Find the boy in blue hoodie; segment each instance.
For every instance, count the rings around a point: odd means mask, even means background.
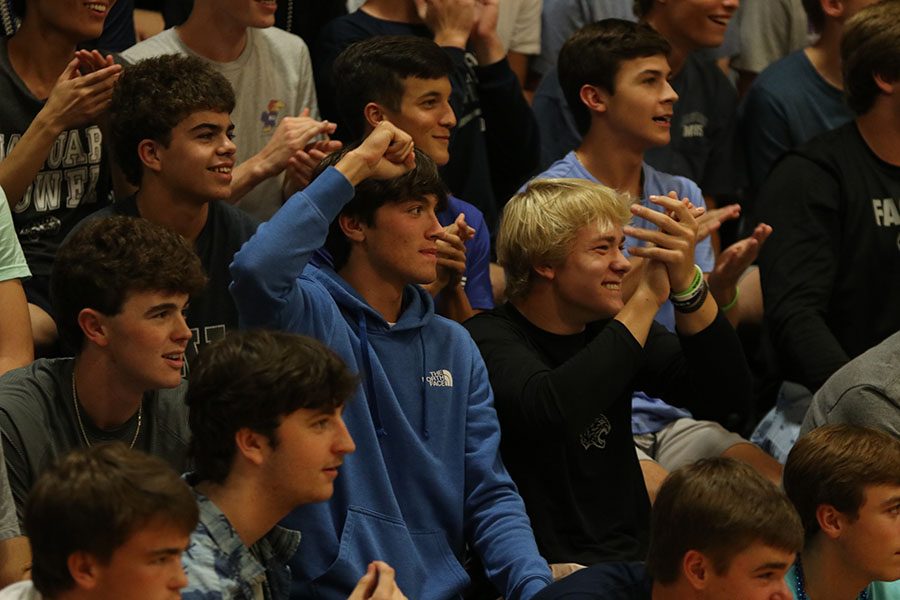
[[[421,153],[413,154],[411,137],[383,120],[358,147],[330,157],[326,170],[304,191],[295,195],[234,257],[232,290],[244,327],[274,327],[313,336],[335,350],[363,380],[343,416],[358,450],[346,458],[330,502],[298,508],[284,523],[304,533],[302,559],[293,561],[294,594],[345,599],[372,559],[384,560],[396,569],[398,584],[411,599],[437,599],[458,597],[470,580],[461,564],[467,545],[479,556],[491,581],[506,598],[526,600],[551,580],[546,562],[539,556],[522,502],[498,455],[499,428],[484,364],[469,335],[455,323],[435,315],[432,298],[417,285],[436,278],[437,240],[446,237],[434,213],[446,202],[446,192],[433,162]],[[307,265],[312,253],[324,244],[333,257],[335,268]]]

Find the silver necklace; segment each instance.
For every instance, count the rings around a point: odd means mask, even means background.
[[[77,420],[82,437],[86,447],[88,448],[92,447],[92,445],[85,430],[80,412],[75,380],[75,374],[73,369],[71,380],[73,400],[73,403]],[[129,446],[130,449],[133,449],[141,429],[142,419],[142,401],[139,406],[137,427],[136,427],[134,435]]]

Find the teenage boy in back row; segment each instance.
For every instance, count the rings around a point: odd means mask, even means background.
[[[378,557],[396,569],[399,585],[409,597],[427,600],[458,597],[470,580],[460,564],[467,546],[481,558],[488,576],[506,598],[526,600],[552,580],[546,562],[539,556],[522,502],[499,457],[499,428],[485,369],[472,340],[460,326],[435,315],[431,296],[414,284],[436,279],[437,240],[446,237],[434,213],[446,203],[446,192],[433,162],[421,153],[413,154],[411,137],[383,120],[357,148],[330,157],[329,165],[305,191],[294,196],[234,257],[232,289],[244,327],[264,326],[309,334],[332,348],[363,380],[343,416],[359,451],[347,456],[331,502],[297,509],[284,523],[305,533],[304,549],[293,563],[296,595],[315,592],[322,598],[346,598],[370,561]],[[308,266],[310,255],[324,244],[332,256],[335,268]]]

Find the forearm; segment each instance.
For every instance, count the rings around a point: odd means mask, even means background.
[[[31,569],[31,551],[28,537],[19,536],[0,541],[0,587],[5,587],[27,578]]]
[[[10,370],[25,366],[34,360],[34,346],[27,302],[21,283],[18,279],[0,282],[0,306],[4,306],[4,313],[0,328],[0,375]]]
[[[54,123],[43,110],[37,115],[14,148],[0,163],[0,186],[5,192],[11,206],[15,206],[23,197],[27,189],[32,183],[43,165],[56,139],[63,131],[62,127]]]
[[[255,155],[234,168],[232,174],[231,195],[228,200],[229,203],[235,204],[261,182],[272,176],[276,175],[279,171],[268,165],[262,151]]]
[[[642,348],[646,343],[650,328],[659,309],[660,305],[652,295],[639,287],[630,297],[621,311],[616,315],[615,319],[624,325]]]

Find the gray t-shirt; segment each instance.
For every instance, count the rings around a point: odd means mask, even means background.
[[[801,427],[800,434],[804,434],[817,427],[829,424],[844,423],[876,428],[900,437],[900,371],[897,367],[897,359],[900,354],[900,331],[845,365],[831,376],[815,395]]]
[[[30,490],[40,473],[56,459],[73,449],[84,447],[84,440],[76,417],[72,389],[73,358],[61,359],[40,359],[28,366],[9,372],[0,379],[0,427],[6,466],[20,525],[25,501]],[[175,389],[151,391],[144,394],[141,417],[141,428],[134,447],[164,459],[180,474],[187,469],[187,449],[190,437],[187,419],[188,411],[184,399],[188,383],[184,381]],[[130,445],[139,422],[137,413],[121,426],[111,430],[103,430],[96,427],[82,409],[81,418],[85,432],[92,443],[120,441]]]
[[[807,16],[802,4],[802,0],[745,0],[741,2],[739,23],[740,41],[740,54],[731,62],[737,69],[757,73],[762,72],[766,67],[789,54],[805,47],[809,40]]]
[[[226,63],[210,61],[196,54],[181,41],[176,28],[171,28],[126,50],[121,56],[128,63],[151,57],[167,54],[179,54],[197,56],[210,64],[230,82],[235,91],[236,105],[231,117],[235,127],[238,164],[259,153],[270,140],[278,124],[286,116],[297,116],[307,107],[312,117],[318,119],[319,114],[309,52],[302,38],[273,27],[265,29],[249,29],[246,47],[237,60]],[[268,220],[282,205],[282,176],[278,175],[262,182],[241,199],[237,205],[260,220]]]

